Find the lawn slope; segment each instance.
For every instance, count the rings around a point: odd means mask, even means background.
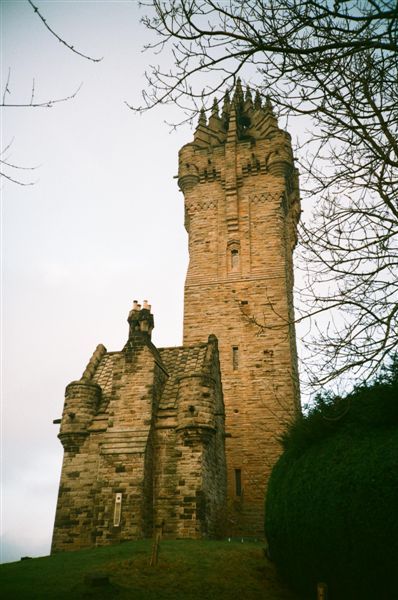
[[[105,598],[155,600],[237,599],[242,600],[296,600],[296,596],[291,593],[278,578],[272,565],[264,558],[263,544],[248,542],[227,542],[182,540],[176,541],[161,541],[157,567],[149,567],[152,545],[149,540],[125,543],[120,545],[65,553],[8,564],[0,565],[0,586],[2,598],[15,600],[56,598],[57,600],[83,598]],[[109,585],[95,586],[87,580],[87,575],[102,573],[109,575]]]

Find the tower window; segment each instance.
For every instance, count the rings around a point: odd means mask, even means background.
[[[235,469],[235,493],[238,497],[242,496],[242,488],[241,473],[241,469]]]
[[[237,270],[239,267],[239,250],[237,249],[232,249],[231,252],[231,269],[233,270]]]
[[[239,365],[239,350],[238,346],[233,346],[232,349],[232,364],[233,370],[237,370]]]

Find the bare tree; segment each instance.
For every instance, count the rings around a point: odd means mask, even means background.
[[[398,289],[397,276],[398,254],[398,139],[398,5],[396,0],[276,0],[270,3],[263,0],[170,0],[166,2],[153,0],[142,3],[152,11],[142,19],[147,27],[158,34],[158,42],[147,47],[160,53],[164,50],[173,52],[174,64],[170,71],[154,65],[147,74],[147,88],[143,93],[144,104],[133,109],[145,111],[160,103],[172,102],[182,107],[189,119],[198,106],[210,107],[210,98],[221,89],[234,84],[238,75],[254,77],[261,92],[271,96],[283,116],[304,115],[312,119],[311,135],[299,150],[304,199],[312,198],[315,208],[312,218],[301,227],[301,263],[307,274],[306,284],[300,295],[298,321],[311,316],[313,328],[306,342],[312,354],[305,362],[311,383],[324,384],[346,373],[365,376],[374,372],[398,343]],[[322,314],[328,315],[329,324],[321,327],[319,319]]]

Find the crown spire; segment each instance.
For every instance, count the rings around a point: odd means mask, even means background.
[[[207,124],[206,113],[204,108],[202,107],[199,114],[198,126],[206,126]]]
[[[264,105],[265,110],[273,115],[274,115],[273,108],[270,96],[268,95],[266,96],[265,107]]]
[[[243,102],[244,98],[241,81],[240,77],[239,76],[236,82],[234,97],[234,102],[238,105]]]
[[[257,110],[261,110],[261,97],[259,92],[257,88],[255,95],[254,106],[254,108]]]
[[[218,103],[217,98],[214,98],[213,102],[211,115],[214,116],[218,117],[219,116]]]

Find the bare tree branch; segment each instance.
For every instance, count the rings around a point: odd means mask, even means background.
[[[83,84],[82,82],[78,87],[73,93],[66,97],[47,100],[41,102],[35,100],[35,79],[33,79],[32,84],[30,101],[25,103],[23,102],[16,103],[6,102],[6,94],[12,94],[9,86],[10,80],[10,69],[9,71],[8,78],[6,84],[3,95],[3,100],[1,104],[0,103],[0,108],[51,108],[55,105],[69,100],[74,99],[79,92]]]
[[[212,96],[233,85],[238,74],[256,73],[257,86],[262,94],[269,94],[283,117],[311,118],[312,128],[303,143],[297,147],[304,200],[314,203],[313,215],[302,224],[300,232],[299,264],[305,276],[305,283],[297,293],[299,314],[297,321],[309,320],[309,331],[304,342],[310,352],[304,363],[311,384],[324,384],[347,374],[362,376],[373,374],[398,344],[398,6],[396,0],[345,0],[341,2],[314,0],[277,0],[269,3],[262,0],[168,0],[149,0],[141,3],[149,11],[142,21],[158,38],[146,47],[161,56],[163,51],[170,50],[175,61],[172,70],[155,64],[146,74],[147,86],[143,93],[143,105],[131,108],[140,111],[148,110],[160,103],[171,102],[180,107],[189,121],[201,106],[210,110]],[[261,332],[271,326],[289,327],[287,323],[268,324],[261,315],[248,315],[242,310],[243,317]],[[271,311],[277,310],[269,303]]]
[[[6,172],[6,170],[11,169],[17,172],[20,171],[33,171],[37,169],[37,166],[33,167],[26,167],[20,166],[10,162],[7,158],[3,158],[4,154],[11,148],[13,141],[12,139],[0,153],[0,172],[0,180],[2,176],[3,177],[11,182],[21,186],[29,186],[34,184],[36,182],[30,181],[24,181],[11,174]]]
[[[56,39],[70,50],[76,54],[86,59],[96,63],[102,61],[104,57],[98,58],[94,58],[79,51],[73,46],[67,42],[54,31],[48,24],[46,20],[42,15],[37,6],[33,4],[32,0],[28,0],[28,2],[41,20],[47,29]]]

